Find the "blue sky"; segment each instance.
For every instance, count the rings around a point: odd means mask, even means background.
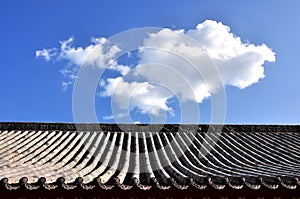
[[[63,92],[61,85],[65,78],[60,71],[68,64],[67,60],[46,61],[40,57],[36,58],[36,51],[42,49],[59,48],[59,41],[67,41],[70,37],[74,38],[72,45],[76,47],[85,47],[91,45],[91,38],[109,37],[126,30],[143,27],[156,27],[190,30],[206,20],[212,20],[230,27],[231,32],[241,38],[242,42],[257,45],[266,44],[276,55],[276,61],[263,63],[265,77],[243,89],[230,85],[226,86],[226,114],[225,123],[276,123],[299,124],[300,120],[300,70],[298,62],[300,47],[300,28],[299,1],[250,1],[246,3],[238,1],[178,1],[56,1],[0,1],[1,48],[0,71],[1,75],[0,84],[1,95],[0,102],[0,121],[28,121],[61,122],[73,122],[72,105],[72,86]],[[103,116],[110,116],[110,97],[96,97],[96,106],[99,122],[111,122],[111,120],[104,120]],[[211,101],[208,97],[200,103],[200,122],[210,123]],[[136,108],[132,112],[136,121],[145,122],[150,121]],[[168,118],[167,122],[179,122],[178,116],[180,112],[176,107],[177,101],[173,99],[175,116]]]

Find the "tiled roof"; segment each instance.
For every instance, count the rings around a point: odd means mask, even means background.
[[[0,171],[1,187],[11,190],[22,188],[31,189],[54,189],[58,187],[66,189],[74,189],[79,187],[83,189],[92,189],[99,188],[107,190],[117,187],[124,190],[135,188],[146,190],[156,187],[157,189],[166,190],[171,188],[186,189],[190,187],[201,190],[210,187],[221,189],[228,187],[241,190],[244,186],[255,190],[264,187],[271,189],[282,187],[289,189],[296,189],[300,184],[300,149],[299,145],[300,135],[300,126],[292,125],[227,125],[223,126],[193,125],[164,125],[162,129],[160,125],[137,126],[133,125],[100,124],[76,124],[38,123],[0,123]]]

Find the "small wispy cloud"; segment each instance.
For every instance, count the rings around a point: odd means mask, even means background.
[[[112,115],[107,115],[102,117],[104,118],[102,119],[106,120],[110,120],[114,119],[114,116]]]
[[[36,53],[36,59],[37,57],[41,57],[43,58],[47,61],[49,61],[54,57],[56,56],[55,51],[57,50],[53,49],[44,49],[40,50],[37,50]]]
[[[63,81],[61,85],[63,91],[66,91],[69,87],[70,86],[73,84],[73,81],[69,81],[65,82],[67,81]]]

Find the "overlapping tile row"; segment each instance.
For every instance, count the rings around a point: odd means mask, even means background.
[[[214,128],[209,130],[207,126],[169,125],[160,130],[157,126],[150,126],[143,128],[136,128],[132,125],[127,125],[126,130],[115,128],[104,128],[94,130],[89,125],[85,129],[75,130],[71,124],[70,128],[53,126],[52,128],[42,128],[40,124],[31,128],[27,125],[18,124],[16,125],[2,124],[0,134],[0,186],[10,189],[17,189],[23,187],[30,189],[35,189],[39,188],[52,189],[59,187],[66,189],[74,189],[78,187],[85,189],[93,189],[98,187],[104,189],[110,189],[117,187],[125,190],[137,187],[144,190],[148,190],[154,187],[165,190],[174,187],[181,189],[187,189],[191,187],[199,189],[204,189],[210,186],[220,190],[227,186],[236,189],[247,187],[258,189],[263,186],[273,189],[283,186],[289,189],[296,189],[300,184],[300,149],[299,145],[300,137],[299,126],[263,126],[250,127],[246,125],[227,125],[220,129]]]

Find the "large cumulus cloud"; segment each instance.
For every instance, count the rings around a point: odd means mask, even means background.
[[[242,41],[241,38],[235,35],[231,32],[230,27],[219,22],[207,20],[199,24],[194,29],[184,30],[174,30],[165,28],[155,33],[150,34],[144,41],[137,52],[138,58],[137,64],[133,66],[128,66],[120,64],[114,57],[120,50],[120,46],[110,44],[106,38],[94,38],[89,46],[83,47],[75,47],[72,45],[73,39],[61,42],[60,48],[43,49],[36,51],[36,57],[43,57],[46,61],[55,60],[67,60],[69,64],[61,71],[69,80],[64,82],[65,86],[71,85],[76,76],[76,67],[97,67],[101,68],[108,67],[108,69],[116,71],[119,75],[115,77],[106,78],[99,83],[102,88],[100,95],[102,97],[112,97],[113,102],[117,105],[120,115],[124,115],[123,112],[136,108],[142,113],[148,113],[154,115],[158,115],[162,112],[174,113],[173,108],[168,104],[168,100],[175,96],[183,103],[190,101],[200,103],[205,99],[217,92],[220,84],[234,86],[240,89],[243,89],[257,82],[264,77],[264,66],[265,62],[275,62],[275,53],[265,44],[257,45]],[[212,69],[211,63],[214,63],[215,70]],[[206,59],[208,54],[210,60]],[[198,45],[193,45],[194,41]],[[113,117],[105,117],[111,119]]]

